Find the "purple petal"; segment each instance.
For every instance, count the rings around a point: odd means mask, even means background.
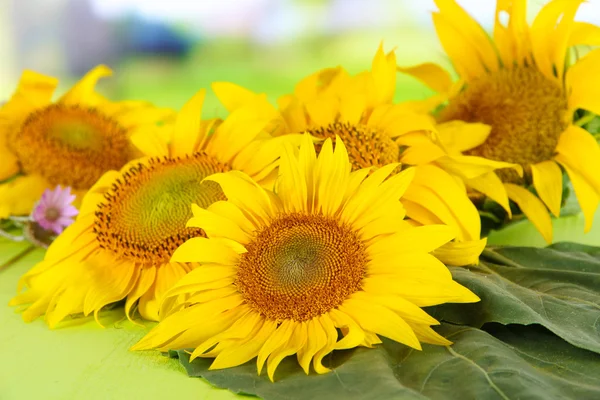
[[[37,219],[36,222],[43,228],[47,230],[53,230],[53,226],[55,225],[56,221],[52,222],[49,221],[44,218],[40,218],[42,219]]]
[[[55,189],[50,191],[49,195],[49,199],[48,199],[51,205],[56,205],[58,202],[60,198],[61,194],[61,190],[60,186],[57,186]]]
[[[58,203],[61,207],[69,204],[72,202],[70,191],[70,187],[66,187],[65,189],[61,191],[59,196],[57,200],[57,205]]]
[[[60,235],[64,229],[64,226],[56,221],[55,222],[51,224],[49,228],[45,228],[45,229],[53,231],[55,234]]]
[[[61,215],[64,217],[71,217],[75,216],[79,214],[79,211],[74,206],[70,205],[67,206],[67,207],[63,209]]]
[[[70,225],[74,222],[74,219],[66,217],[63,216],[56,220],[55,222],[65,227],[69,226]]]

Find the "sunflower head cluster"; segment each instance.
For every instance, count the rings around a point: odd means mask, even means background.
[[[446,225],[413,226],[404,220],[405,210],[399,200],[406,191],[415,173],[413,168],[391,175],[398,165],[394,162],[371,172],[370,168],[353,171],[345,144],[337,136],[335,150],[331,138],[324,141],[318,155],[309,135],[305,135],[299,151],[288,145],[281,157],[279,175],[274,191],[265,189],[243,172],[233,171],[215,174],[206,179],[221,186],[228,200],[215,202],[207,208],[194,207],[194,216],[187,225],[203,229],[208,236],[189,239],[174,252],[173,261],[200,263],[199,267],[185,276],[165,296],[164,320],[133,348],[138,349],[194,348],[192,357],[215,357],[211,369],[232,367],[256,358],[259,374],[265,365],[270,380],[284,357],[295,355],[306,374],[312,366],[317,373],[328,372],[322,358],[334,350],[379,344],[381,335],[420,350],[420,342],[446,345],[450,343],[430,328],[439,323],[420,308],[445,302],[475,302],[479,298],[454,281],[448,269],[429,253],[453,239],[456,230]]]
[[[171,262],[173,251],[189,239],[206,235],[203,229],[186,225],[191,215],[191,204],[207,207],[226,198],[218,183],[203,180],[208,176],[232,170],[241,170],[267,186],[277,166],[280,146],[285,142],[299,140],[295,135],[274,139],[263,130],[272,118],[259,115],[262,104],[258,102],[239,108],[223,120],[201,120],[201,113],[206,91],[201,90],[184,106],[171,126],[135,133],[130,139],[142,156],[129,162],[119,170],[110,170],[101,176],[84,198],[77,220],[52,243],[44,259],[21,279],[20,286],[24,291],[10,301],[14,305],[27,304],[22,316],[27,322],[43,314],[52,328],[70,314],[94,314],[97,319],[99,310],[108,305],[125,299],[125,313],[131,319],[136,308],[144,319],[157,320],[159,304],[165,292],[180,278],[196,267],[197,263]]]
[[[585,230],[589,231],[600,200],[600,180],[597,172],[600,167],[600,150],[595,138],[573,121],[582,111],[600,114],[600,105],[597,94],[600,86],[596,71],[600,60],[600,50],[593,50],[574,61],[569,52],[574,45],[599,45],[600,28],[590,24],[575,21],[574,17],[582,1],[549,1],[529,25],[526,20],[526,1],[497,1],[495,24],[492,37],[453,0],[435,0],[439,11],[433,12],[433,20],[439,38],[459,77],[454,84],[448,72],[431,63],[398,70],[416,77],[438,92],[433,103],[436,108],[444,101],[446,106],[436,115],[438,134],[432,142],[404,143],[412,149],[405,153],[404,162],[415,164],[425,161],[439,166],[463,182],[476,197],[478,192],[503,206],[509,218],[512,214],[509,199],[528,217],[548,242],[552,242],[552,224],[548,211],[558,218],[562,202],[563,170],[569,177],[586,220]]]
[[[125,316],[160,322],[132,349],[191,350],[191,358],[213,358],[211,369],[231,368],[255,359],[259,375],[264,368],[272,381],[283,358],[294,355],[304,372],[328,373],[324,358],[335,350],[377,346],[384,337],[421,351],[421,343],[451,345],[431,327],[440,324],[422,307],[479,301],[479,297],[454,280],[448,267],[476,264],[487,240],[481,237],[480,200],[486,197],[498,203],[510,218],[517,205],[549,242],[553,239],[549,211],[558,217],[562,203],[563,169],[568,174],[586,218],[586,230],[600,201],[600,149],[593,137],[573,120],[584,112],[600,113],[600,82],[594,68],[600,64],[600,49],[571,62],[568,49],[577,44],[598,44],[599,28],[573,21],[581,1],[552,0],[529,25],[525,20],[525,1],[498,1],[492,38],[453,0],[435,0],[434,27],[460,78],[456,82],[439,66],[429,63],[409,68],[397,67],[395,51],[377,50],[369,70],[353,75],[341,67],[322,69],[301,80],[292,91],[271,105],[266,96],[227,82],[214,82],[212,89],[229,114],[223,118],[201,118],[206,92],[200,89],[177,113],[136,101],[112,102],[93,91],[97,80],[111,72],[103,65],[93,70],[55,103],[51,99],[57,80],[25,71],[13,97],[0,110],[0,219],[30,213],[40,224],[58,234],[42,260],[23,276],[11,305],[19,306],[25,322],[43,316],[51,328],[70,316],[93,314],[97,321],[103,308],[123,305]],[[397,70],[417,77],[439,93],[426,101],[395,102]]]
[[[277,113],[272,125],[274,135],[281,135],[308,132],[313,139],[318,153],[325,139],[331,139],[335,145],[338,137],[345,143],[353,171],[368,168],[379,168],[399,161],[407,143],[413,144],[422,135],[429,137],[437,131],[434,120],[423,111],[423,104],[417,102],[395,103],[397,66],[395,51],[385,52],[381,44],[372,61],[371,69],[352,75],[340,66],[321,70],[306,77],[297,84],[293,92],[280,97],[278,101],[278,110],[270,110]],[[454,265],[465,265],[476,263],[487,240],[480,238],[481,226],[478,211],[468,198],[464,184],[439,166],[430,161],[417,165],[415,176],[401,201],[405,207],[408,221],[415,225],[446,224],[456,229],[457,233],[453,241],[436,250],[436,255],[445,262]],[[263,96],[234,85],[228,85],[229,97],[240,99],[236,104],[241,104]]]
[[[87,74],[58,100],[53,103],[52,98],[58,83],[57,79],[29,71],[23,72],[15,93],[0,109],[0,157],[2,161],[0,168],[0,219],[15,215],[27,215],[46,189],[54,189],[57,185],[67,186],[73,189],[79,205],[82,197],[107,170],[122,168],[129,161],[141,155],[130,140],[132,135],[153,128],[159,123],[168,122],[174,113],[170,110],[157,108],[146,102],[138,101],[112,102],[94,91],[95,84],[100,78],[111,75],[111,70],[104,66],[98,66]]]

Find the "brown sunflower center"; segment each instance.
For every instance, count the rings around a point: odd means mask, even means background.
[[[248,303],[258,312],[268,318],[276,320],[292,319],[296,321],[305,321],[322,314],[338,306],[350,295],[359,290],[366,271],[367,257],[365,246],[356,233],[347,226],[339,223],[336,219],[319,215],[307,215],[295,213],[281,216],[257,233],[256,237],[247,247],[247,252],[242,255],[235,284]]]
[[[336,122],[324,127],[309,130],[309,133],[318,138],[325,139],[330,138],[335,140],[337,134],[346,146],[353,171],[374,166],[378,167],[392,163],[397,162],[399,155],[399,146],[387,135],[371,127],[360,124],[355,125],[347,123]],[[320,143],[314,146],[319,153],[321,147]]]
[[[155,265],[168,262],[175,249],[190,238],[205,235],[200,228],[187,228],[186,224],[192,215],[190,204],[194,203],[204,208],[217,201],[227,199],[217,183],[211,181],[201,182],[204,178],[214,173],[228,171],[229,167],[205,153],[197,153],[183,158],[173,158],[151,159],[147,165],[141,163],[132,167],[119,178],[109,192],[105,194],[107,201],[98,205],[95,222],[95,232],[100,246],[118,255],[146,265]]]
[[[503,69],[475,80],[468,85],[457,97],[453,98],[440,115],[439,122],[458,120],[469,122],[481,122],[492,126],[491,134],[483,144],[468,151],[469,155],[479,156],[494,160],[520,164],[527,170],[528,165],[551,159],[555,150],[560,135],[570,122],[567,118],[567,97],[560,86],[546,77],[534,67],[516,67],[511,69]],[[520,181],[514,171],[503,170],[500,176],[505,181]]]
[[[92,108],[55,104],[31,114],[22,125],[21,129],[15,132],[8,142],[12,151],[18,158],[23,172],[27,174],[37,173],[54,185],[61,184],[70,186],[76,189],[89,189],[106,170],[120,169],[132,156],[126,129],[121,126],[113,119]]]

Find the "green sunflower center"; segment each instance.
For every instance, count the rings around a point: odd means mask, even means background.
[[[361,124],[352,125],[354,124],[336,122],[324,127],[309,130],[309,133],[317,138],[324,139],[330,138],[335,140],[336,135],[340,137],[347,149],[352,168],[354,170],[375,166],[380,167],[388,164],[397,162],[399,157],[399,146],[387,135],[374,128]],[[314,146],[319,153],[322,145],[318,144]]]
[[[483,144],[468,151],[468,155],[479,156],[494,160],[521,164],[527,172],[528,166],[552,158],[560,135],[570,122],[567,117],[567,98],[562,88],[555,82],[550,80],[535,68],[527,67],[516,67],[509,69],[503,69],[470,82],[458,96],[452,99],[440,115],[439,122],[454,120],[485,123],[492,127],[490,135]],[[507,182],[518,182],[521,180],[513,170],[501,170],[500,177]]]
[[[307,321],[338,306],[350,295],[360,289],[368,261],[365,246],[356,233],[347,226],[339,223],[336,219],[317,215],[293,214],[282,215],[256,234],[255,238],[247,247],[247,252],[242,255],[235,284],[246,300],[255,310],[268,318],[276,320],[292,319],[296,321]]]
[[[141,163],[125,172],[106,195],[107,202],[100,204],[96,213],[95,230],[98,241],[103,248],[108,249],[119,255],[140,263],[155,265],[168,262],[175,249],[190,238],[205,235],[200,228],[187,228],[186,223],[192,216],[190,204],[194,203],[204,208],[217,201],[227,199],[217,183],[211,181],[201,182],[204,178],[215,173],[230,170],[227,166],[205,153],[197,153],[192,156],[177,158],[151,159],[147,165]]]
[[[122,168],[133,155],[126,129],[119,125],[118,122],[95,109],[55,104],[31,114],[22,125],[20,130],[14,132],[8,143],[13,153],[17,156],[23,172],[27,174],[38,174],[47,179],[49,183],[55,185],[59,184],[71,186],[76,189],[89,189],[107,170]]]

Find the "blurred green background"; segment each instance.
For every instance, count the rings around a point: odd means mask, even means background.
[[[0,99],[11,95],[22,69],[32,69],[61,78],[62,91],[94,65],[105,62],[115,70],[115,76],[99,84],[99,90],[117,99],[133,98],[150,100],[158,105],[178,108],[197,90],[215,81],[230,81],[267,94],[273,99],[292,90],[297,80],[323,67],[342,65],[353,73],[368,68],[379,43],[383,40],[386,50],[396,48],[399,64],[409,65],[425,61],[436,61],[448,65],[434,32],[430,16],[435,7],[433,0],[200,0],[0,0]],[[464,0],[459,2],[488,29],[492,28],[495,5],[494,1]],[[429,90],[410,78],[399,75],[397,100],[423,98],[430,94]],[[599,7],[585,4],[579,16],[600,15]],[[222,110],[210,95],[205,113],[219,114]],[[544,1],[530,1],[529,14],[533,17]]]

